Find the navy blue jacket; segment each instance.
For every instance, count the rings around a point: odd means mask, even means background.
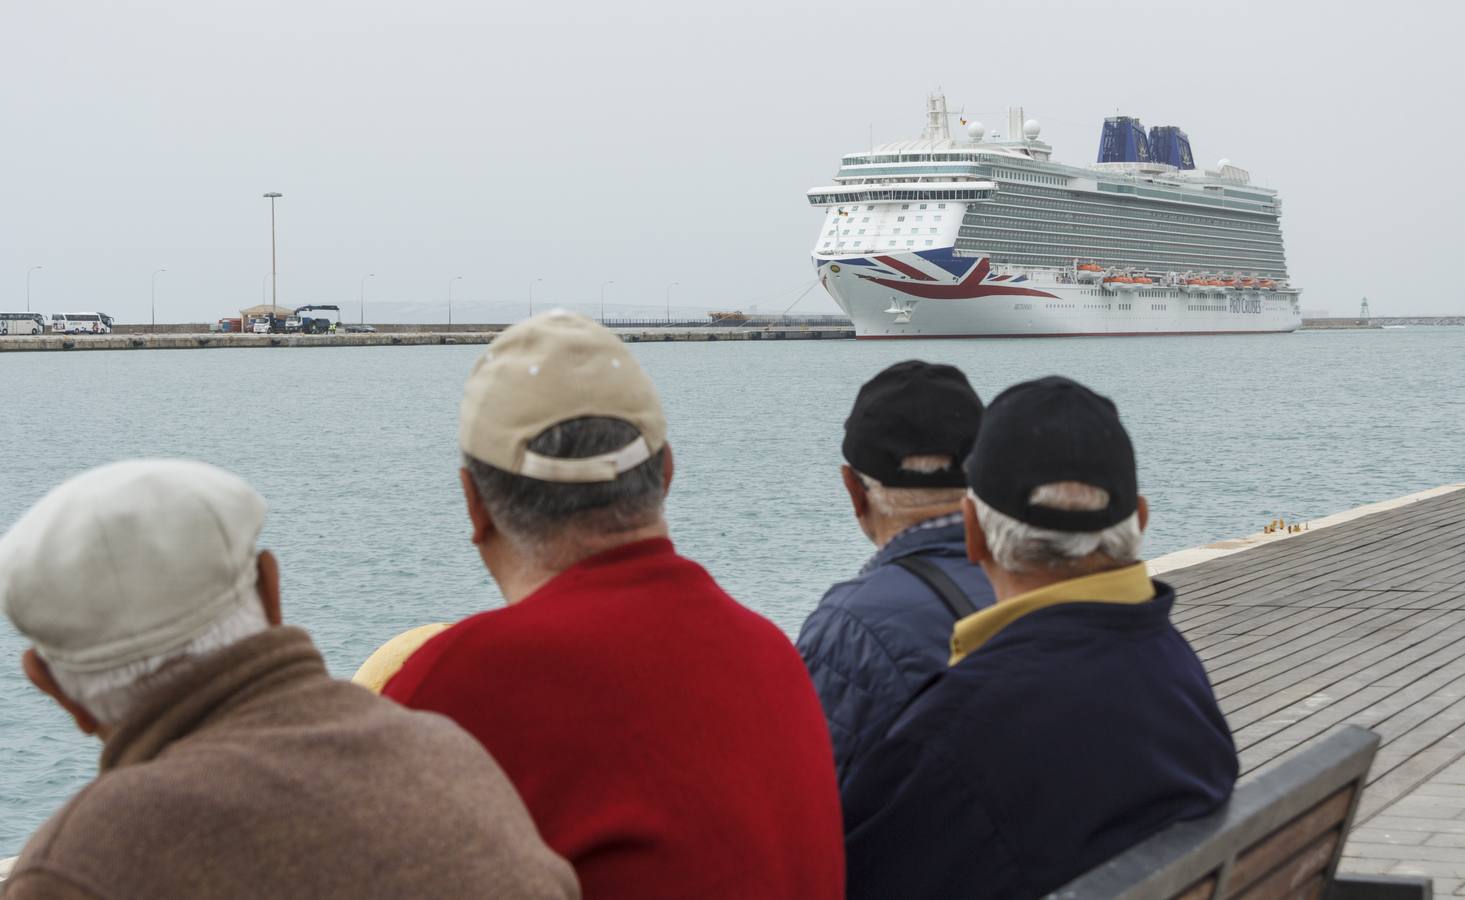
[[[832,586],[803,625],[797,643],[818,693],[830,729],[839,783],[844,786],[853,762],[881,740],[902,709],[928,680],[948,667],[954,616],[932,589],[893,560],[916,554],[934,561],[962,589],[978,610],[994,602],[992,589],[981,569],[966,559],[963,527],[960,523],[932,528],[912,528],[895,537],[877,552],[854,579]]]
[[[887,739],[862,760],[843,791],[849,900],[864,898],[1022,898],[1042,896],[1174,822],[1211,813],[1229,796],[1238,771],[1233,740],[1197,655],[1169,621],[1174,591],[1156,581],[1157,597],[1142,604],[1066,603],[1035,610],[1007,625],[925,690],[899,718]]]

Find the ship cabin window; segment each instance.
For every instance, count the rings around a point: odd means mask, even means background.
[[[923,210],[928,208],[928,204],[923,203],[919,205],[919,208]]]
[[[866,211],[873,211],[874,209],[873,205],[871,205],[866,207]]]
[[[926,240],[925,242],[925,246],[931,246],[933,245],[933,241],[931,240]]]
[[[907,240],[906,242],[906,246],[909,247],[913,247],[914,245],[914,241],[912,240]]]
[[[897,227],[893,229],[894,233],[899,234],[900,234],[902,230],[900,227]]]
[[[896,221],[900,222],[904,222],[906,218],[905,216],[898,216]]]
[[[922,215],[918,215],[915,217],[915,221],[919,222],[924,220],[924,216]]]
[[[901,207],[902,210],[909,210],[910,206],[909,204],[903,204]]]
[[[866,229],[863,229],[863,228],[858,230],[858,234],[862,235],[866,233]]]
[[[938,205],[938,209],[944,209],[946,208],[946,204],[944,203],[939,203]]]
[[[828,248],[830,247],[831,242],[827,241],[826,240],[823,244],[823,248],[827,249]]]
[[[942,215],[938,214],[933,217],[933,220],[938,222],[943,220],[942,219]]]
[[[861,223],[867,223],[871,220],[870,219],[869,217],[863,217],[861,221],[863,222]]]

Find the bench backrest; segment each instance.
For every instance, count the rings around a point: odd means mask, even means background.
[[[1371,763],[1381,740],[1374,732],[1350,725],[1295,753],[1275,767],[1237,787],[1228,803],[1210,816],[1176,824],[1069,883],[1050,896],[1067,900],[1122,897],[1134,900],[1213,900],[1321,897],[1332,880]]]

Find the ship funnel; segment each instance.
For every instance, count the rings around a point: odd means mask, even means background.
[[[1195,166],[1187,134],[1177,126],[1168,125],[1151,127],[1149,134],[1150,151],[1155,161],[1171,165],[1182,170],[1194,170]]]
[[[1122,162],[1150,162],[1152,158],[1149,143],[1143,126],[1138,118],[1126,116],[1107,117],[1104,124],[1097,160],[1099,163]]]

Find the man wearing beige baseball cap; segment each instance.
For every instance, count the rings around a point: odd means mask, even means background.
[[[587,898],[843,898],[842,828],[829,739],[817,699],[796,649],[774,625],[731,599],[699,565],[675,553],[662,507],[674,470],[656,388],[617,336],[584,317],[555,310],[504,331],[473,367],[461,407],[462,480],[475,547],[510,605],[477,615],[430,637],[386,684],[384,694],[412,707],[447,714],[470,731],[492,753],[518,788],[548,844],[574,864]],[[404,647],[396,641],[383,654],[400,657]]]
[[[71,715],[81,729],[104,739],[99,775],[30,838],[6,885],[5,900],[138,900],[165,897],[221,898],[579,897],[572,869],[545,846],[505,775],[467,734],[440,717],[412,713],[330,676],[306,632],[281,625],[279,569],[272,553],[255,549],[265,516],[265,501],[238,477],[203,463],[152,460],[117,463],[86,472],[50,492],[0,538],[0,609],[33,644],[22,660],[28,677]]]

